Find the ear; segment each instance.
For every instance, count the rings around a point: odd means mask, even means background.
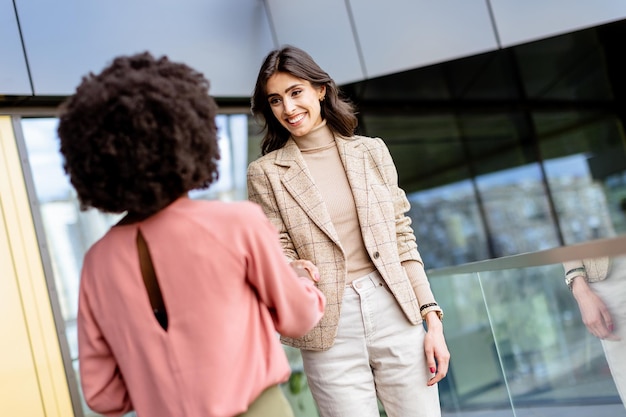
[[[322,101],[325,99],[326,90],[326,86],[325,85],[321,85],[319,89],[319,100]]]

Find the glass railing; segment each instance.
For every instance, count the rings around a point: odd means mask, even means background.
[[[525,416],[544,417],[562,415],[579,415],[626,416],[626,410],[616,389],[617,374],[621,374],[622,390],[626,389],[626,340],[619,342],[603,341],[614,351],[621,352],[621,358],[613,359],[614,353],[605,356],[602,342],[590,333],[583,322],[580,307],[565,283],[563,262],[577,259],[609,257],[610,267],[605,280],[591,285],[592,289],[608,307],[614,321],[615,331],[625,335],[626,301],[626,236],[573,246],[473,263],[457,267],[429,271],[431,284],[438,300],[445,310],[445,333],[452,357],[449,375],[440,385],[441,401],[445,416]],[[616,363],[612,369],[608,362]]]

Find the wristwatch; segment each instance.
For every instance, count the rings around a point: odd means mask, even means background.
[[[443,311],[439,305],[435,302],[431,303],[429,303],[421,306],[420,308],[420,312],[423,319],[425,318],[426,314],[430,313],[431,312],[435,312],[440,320],[443,321],[443,315],[444,317]]]
[[[569,289],[572,290],[573,282],[576,278],[581,277],[586,281],[588,281],[587,276],[586,269],[583,267],[577,267],[579,268],[574,268],[566,272],[565,277],[565,282]]]

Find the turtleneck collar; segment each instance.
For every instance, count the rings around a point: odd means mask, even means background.
[[[325,118],[321,123],[305,135],[298,137],[291,137],[301,151],[319,148],[334,143],[334,135],[326,123]]]

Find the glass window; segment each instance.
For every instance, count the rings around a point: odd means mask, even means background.
[[[540,148],[545,160],[545,170],[558,214],[558,220],[566,245],[593,239],[608,237],[625,232],[626,218],[626,150],[619,120],[611,116],[599,116],[595,114],[573,112],[571,113],[547,114],[541,113],[534,115],[535,122],[543,134],[540,140]]]
[[[445,266],[461,264],[489,258],[487,240],[473,185],[470,180],[466,180],[427,190],[406,194],[412,206],[408,214],[413,220],[413,226],[418,244],[425,249],[420,252],[427,268],[431,269]]]

